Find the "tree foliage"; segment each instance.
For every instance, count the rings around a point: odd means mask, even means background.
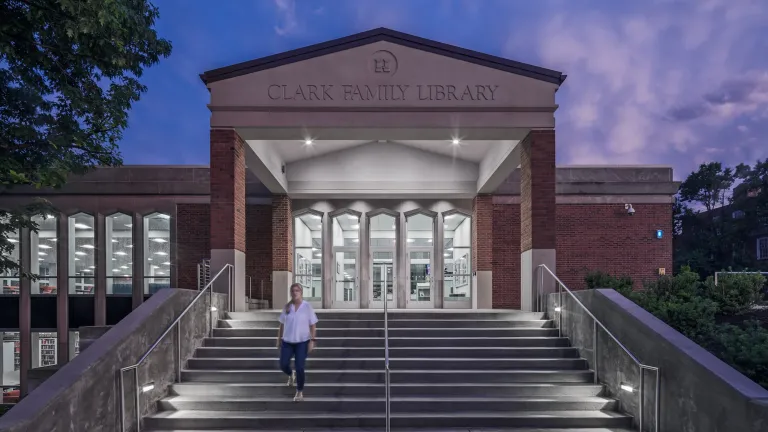
[[[128,121],[128,110],[147,88],[139,81],[144,70],[170,54],[172,44],[158,36],[154,28],[159,10],[147,0],[0,0],[0,91],[0,181],[3,187],[32,186],[37,188],[60,187],[70,174],[82,174],[96,166],[114,166],[122,163],[118,145]],[[30,214],[52,210],[45,202],[32,206],[0,211],[0,252],[5,257],[12,248],[7,239],[9,233],[22,226],[36,228],[29,220]],[[15,262],[4,258],[0,262],[0,272],[19,269]]]

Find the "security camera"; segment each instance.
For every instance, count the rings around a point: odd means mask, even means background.
[[[631,216],[635,215],[635,211],[632,205],[630,204],[625,204],[625,210],[626,210],[628,215]]]

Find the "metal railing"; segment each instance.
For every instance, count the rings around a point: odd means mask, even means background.
[[[149,356],[160,344],[172,330],[176,329],[176,361],[177,359],[176,381],[181,382],[182,361],[181,352],[181,320],[204,295],[207,290],[209,299],[209,305],[208,313],[215,311],[213,304],[213,285],[220,276],[226,272],[228,280],[228,286],[227,290],[228,298],[228,307],[231,312],[232,308],[234,300],[232,293],[234,272],[232,264],[226,264],[206,285],[172,323],[168,327],[165,331],[152,345],[139,360],[136,364],[121,368],[119,374],[120,410],[121,408],[121,431],[125,432],[125,422],[126,418],[125,407],[125,390],[124,375],[126,371],[134,370],[135,397],[135,412],[137,424],[136,432],[141,432],[141,409],[140,400],[141,390],[139,382],[139,368]],[[212,337],[214,321],[213,315],[209,320],[208,336]]]
[[[384,324],[385,360],[385,371],[384,369],[385,377],[385,412],[386,432],[390,432],[390,419],[391,415],[390,408],[390,378],[389,357],[388,334],[388,296],[389,298],[387,286],[383,287],[384,294],[383,298],[384,308]]]
[[[545,271],[558,283],[558,305],[555,310],[558,315],[558,335],[562,338],[563,328],[563,311],[564,307],[563,296],[563,289],[576,302],[593,321],[593,333],[592,337],[594,361],[593,367],[594,371],[594,381],[596,385],[599,381],[598,356],[598,330],[600,327],[639,368],[640,383],[638,391],[639,407],[639,414],[638,418],[639,430],[643,432],[643,427],[645,408],[644,393],[645,383],[645,370],[655,371],[655,401],[654,428],[655,432],[659,432],[660,422],[660,400],[659,396],[660,390],[660,368],[646,365],[639,361],[606,327],[603,323],[594,316],[562,281],[545,265],[541,264],[537,269],[539,273],[539,279],[536,289],[538,312],[542,312],[542,290]]]

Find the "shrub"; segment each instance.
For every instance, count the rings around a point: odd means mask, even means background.
[[[756,320],[745,323],[742,327],[726,324],[718,326],[712,334],[709,342],[706,347],[712,353],[763,387],[768,388],[768,330],[764,328]]]
[[[721,275],[718,279],[718,285],[715,286],[713,277],[708,277],[703,286],[706,296],[718,303],[719,307],[719,313],[726,315],[735,315],[743,313],[747,311],[761,300],[762,294],[762,290],[766,280],[761,274],[745,274],[727,274]]]
[[[625,276],[621,277],[614,277],[602,271],[593,271],[586,274],[585,281],[588,289],[610,288],[629,298],[633,290],[634,281],[630,278]]]

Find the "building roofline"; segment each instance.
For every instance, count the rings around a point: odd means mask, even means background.
[[[564,82],[567,76],[560,72],[491,55],[419,37],[386,28],[378,28],[367,31],[289,51],[207,71],[199,75],[201,79],[206,85],[211,83],[310,59],[382,41],[388,42],[412,48],[527,77],[560,85]]]

